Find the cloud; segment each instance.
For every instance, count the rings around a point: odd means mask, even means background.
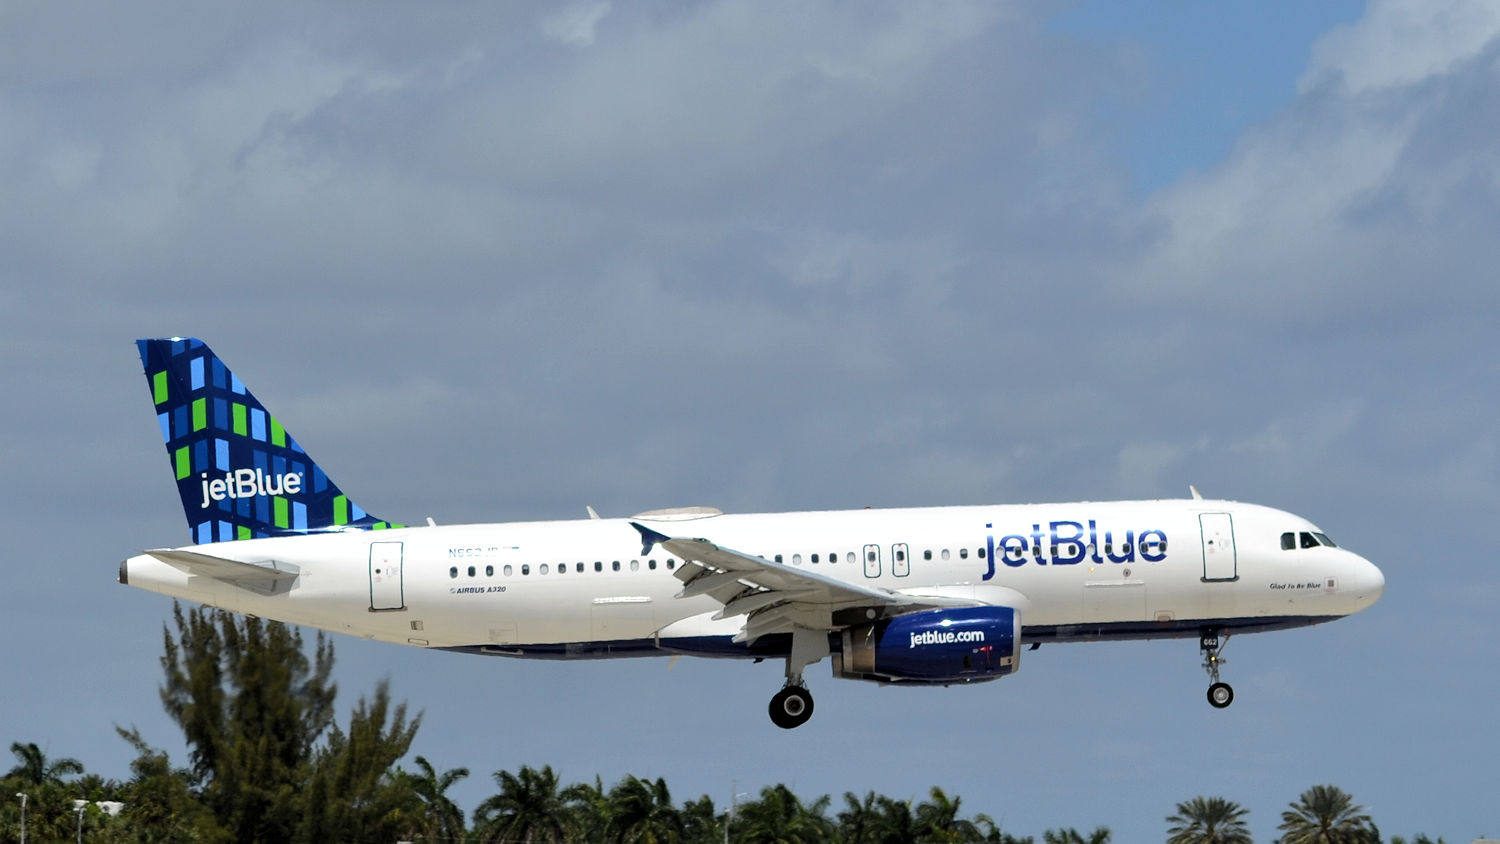
[[[594,43],[597,26],[609,12],[611,7],[610,2],[590,2],[576,4],[543,20],[539,26],[544,34],[567,46],[588,46]]]

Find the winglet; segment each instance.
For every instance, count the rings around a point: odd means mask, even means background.
[[[649,554],[654,546],[670,539],[667,535],[663,534],[636,522],[629,523],[640,532],[643,544],[642,553],[644,555]]]

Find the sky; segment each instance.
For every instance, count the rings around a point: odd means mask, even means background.
[[[106,776],[127,777],[131,752],[113,725],[133,725],[182,763],[185,751],[157,696],[168,598],[115,584],[118,561],[143,549],[188,542],[133,339],[192,334],[208,341],[340,485],[375,515],[406,523],[562,519],[705,503],[731,512],[1174,497],[1198,490],[1297,512],[1384,569],[1386,596],[1362,615],[1310,629],[1233,638],[1224,653],[1235,706],[1213,711],[1192,640],[1051,646],[1027,653],[1017,675],[975,688],[901,690],[807,674],[819,706],[810,724],[784,733],[764,716],[781,666],[693,659],[556,663],[460,656],[336,638],[344,709],[383,678],[424,718],[413,752],[474,773],[453,791],[467,811],[494,790],[491,772],[551,764],[566,781],[664,776],[679,801],[707,793],[719,804],[782,781],[806,797],[868,791],[920,799],[936,784],[1017,835],[1108,825],[1119,842],[1161,840],[1176,804],[1202,794],[1241,802],[1257,840],[1271,840],[1285,806],[1315,783],[1349,790],[1388,835],[1497,836],[1494,617],[1500,586],[1487,536],[1500,504],[1500,8],[1485,0],[1331,2],[563,3],[11,3],[0,4],[0,444],[6,484],[0,526],[11,540],[0,607],[0,740],[36,743]]]

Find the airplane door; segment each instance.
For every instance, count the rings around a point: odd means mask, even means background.
[[[892,546],[892,567],[894,576],[903,577],[909,575],[909,569],[908,546],[904,543],[899,543]]]
[[[397,610],[404,609],[404,601],[402,567],[403,557],[403,542],[372,542],[370,546],[369,567],[371,611]]]
[[[1203,513],[1199,515],[1202,541],[1204,581],[1237,581],[1237,554],[1233,532],[1232,518],[1229,513]]]
[[[880,552],[880,546],[871,544],[864,546],[864,573],[867,578],[872,578],[879,577],[881,573]]]

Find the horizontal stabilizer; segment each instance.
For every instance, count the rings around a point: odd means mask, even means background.
[[[267,561],[263,563],[246,563],[191,551],[171,549],[146,550],[147,555],[190,574],[207,577],[264,595],[282,594],[288,591],[300,575],[300,570],[292,565],[275,561]]]

